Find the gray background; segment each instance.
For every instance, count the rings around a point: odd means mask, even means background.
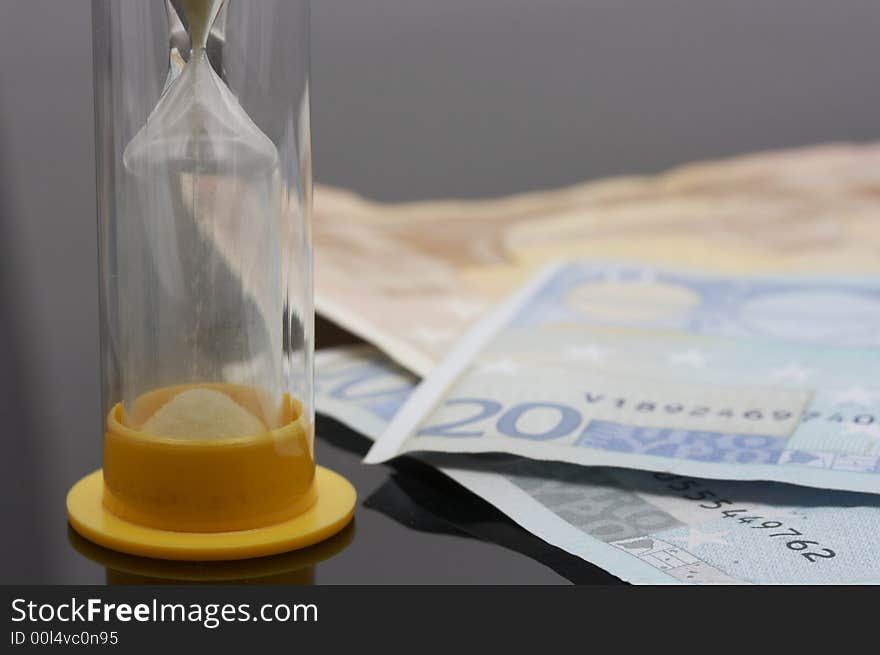
[[[316,179],[346,186],[380,199],[395,200],[447,196],[477,197],[560,185],[614,173],[656,171],[678,163],[760,149],[834,140],[870,140],[880,134],[880,4],[874,0],[441,0],[316,0],[313,4],[313,136]],[[63,491],[82,473],[99,465],[99,414],[95,211],[89,2],[85,0],[0,0],[0,411],[2,519],[16,524],[2,539],[2,581],[90,581],[95,571],[79,567],[53,545],[63,524]],[[522,557],[487,545],[459,551],[461,559],[432,557],[432,548],[447,553],[454,547],[434,538],[408,543],[407,551],[424,547],[424,562],[442,562],[429,574],[417,556],[408,567],[372,570],[394,581],[478,580],[551,581]],[[378,550],[362,555],[374,559],[387,539],[412,539],[360,518],[358,538]],[[356,581],[363,562],[352,558],[336,572],[339,580]],[[462,562],[483,557],[480,574],[470,573]]]

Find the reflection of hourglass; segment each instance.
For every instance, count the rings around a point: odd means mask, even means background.
[[[260,555],[308,545],[338,531],[351,517],[355,492],[345,480],[315,465],[313,444],[311,254],[308,228],[310,193],[307,98],[307,1],[280,0],[252,3],[218,0],[97,0],[94,5],[96,97],[98,135],[103,364],[106,420],[103,469],[77,484],[67,500],[71,525],[87,538],[124,552],[173,559],[229,559]],[[162,38],[154,39],[148,26],[165,23]],[[165,68],[146,65],[156,56]]]

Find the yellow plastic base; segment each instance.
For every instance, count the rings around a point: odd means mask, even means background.
[[[343,529],[352,520],[356,499],[355,489],[344,477],[318,465],[315,480],[317,500],[312,507],[294,518],[261,528],[228,532],[178,532],[152,528],[128,522],[108,511],[102,503],[104,486],[102,470],[98,470],[82,479],[73,486],[67,495],[67,511],[70,524],[82,537],[107,548],[137,556],[170,560],[197,561],[237,560],[277,554],[306,547],[328,538]]]

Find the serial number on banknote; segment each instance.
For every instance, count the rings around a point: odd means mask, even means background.
[[[787,421],[795,415],[792,411],[784,409],[771,409],[757,408],[740,411],[729,408],[716,408],[706,405],[690,405],[683,403],[660,403],[649,400],[636,400],[624,397],[616,397],[599,394],[585,393],[584,397],[588,405],[604,404],[620,410],[629,409],[637,412],[652,413],[663,413],[671,415],[685,415],[695,417],[707,417],[732,419],[740,417],[753,421],[769,420],[776,421]],[[834,423],[848,423],[865,426],[880,422],[876,415],[863,412],[826,412],[810,409],[801,413],[801,421],[805,423],[816,420],[822,420]]]
[[[856,425],[867,426],[880,422],[877,416],[867,413],[844,413],[837,411],[826,413],[816,410],[807,410],[802,415],[802,422],[805,423],[816,420],[821,420],[833,423],[847,423]]]
[[[682,498],[698,503],[700,508],[713,511],[720,511],[721,516],[726,519],[731,519],[738,525],[746,529],[765,531],[766,537],[777,541],[790,551],[793,551],[812,563],[836,557],[837,553],[833,550],[823,546],[817,541],[810,539],[797,529],[787,526],[781,521],[768,517],[764,517],[745,507],[738,507],[731,501],[720,497],[714,492],[705,488],[702,481],[674,474],[658,472],[653,474],[655,479],[664,483],[667,489],[679,493]]]
[[[623,397],[607,397],[603,394],[584,393],[585,399],[589,405],[605,404],[618,409],[631,409],[637,412],[651,413],[682,414],[694,417],[708,416],[731,419],[741,417],[750,420],[758,421],[767,419],[779,421],[786,421],[794,416],[793,412],[783,409],[752,408],[740,411],[729,408],[716,408],[706,405],[690,405],[683,403],[660,403],[648,400],[634,400]]]

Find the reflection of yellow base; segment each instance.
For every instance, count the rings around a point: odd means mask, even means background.
[[[243,559],[276,554],[306,547],[333,536],[349,523],[353,515],[356,498],[356,491],[344,477],[318,465],[315,480],[317,500],[312,507],[292,519],[254,529],[226,532],[176,532],[147,527],[125,521],[107,510],[102,503],[104,488],[102,471],[98,470],[82,479],[73,486],[67,496],[67,513],[71,526],[84,537],[107,548],[138,556],[172,560],[198,561]]]
[[[354,539],[356,524],[353,520],[337,534],[309,547],[272,556],[232,561],[196,562],[163,560],[134,556],[105,548],[83,538],[72,528],[68,527],[68,541],[79,554],[105,568],[107,584],[286,584],[313,584],[316,567],[345,549]]]

